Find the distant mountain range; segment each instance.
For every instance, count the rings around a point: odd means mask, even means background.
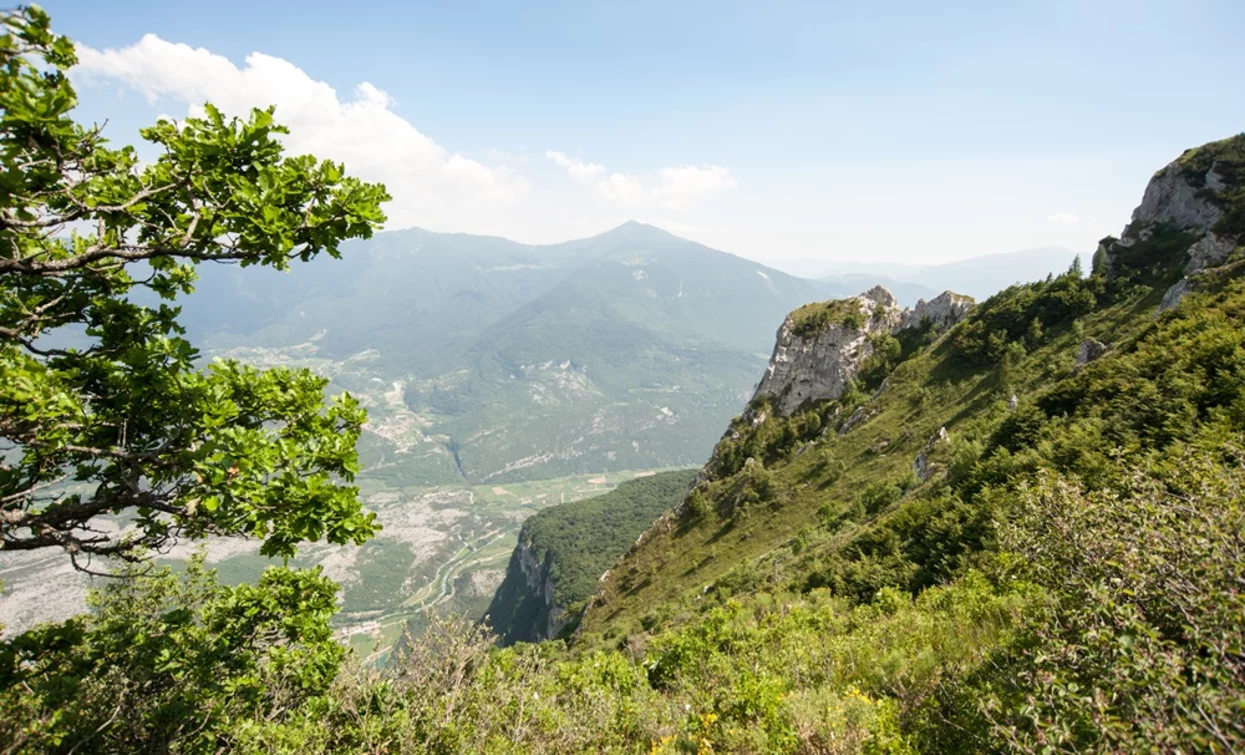
[[[774,263],[775,267],[794,274],[818,279],[825,283],[854,289],[853,294],[864,289],[858,287],[860,282],[881,283],[894,293],[901,303],[910,304],[908,298],[925,298],[949,289],[981,300],[1013,284],[1033,281],[1066,271],[1079,253],[1064,247],[1043,247],[1012,252],[987,255],[956,262],[936,265],[910,265],[893,263],[839,262],[808,258],[792,259]]]
[[[785,313],[806,302],[850,296],[882,282],[905,304],[932,297],[956,280],[972,282],[968,293],[980,293],[1004,272],[1024,271],[1010,255],[933,268],[904,268],[887,273],[854,270],[820,280],[805,279],[677,237],[652,226],[631,222],[595,237],[551,245],[525,245],[499,238],[409,230],[389,232],[343,248],[343,260],[320,259],[285,272],[204,265],[197,292],[184,302],[183,321],[209,354],[234,356],[263,364],[302,364],[333,378],[332,390],[350,390],[370,409],[371,421],[361,447],[368,472],[397,485],[503,482],[596,471],[700,464],[739,405],[748,399]]]
[[[286,273],[202,267],[203,279],[184,307],[183,321],[209,352],[264,363],[306,364],[332,377],[334,389],[352,391],[368,406],[373,422],[362,446],[370,469],[402,485],[545,478],[579,472],[695,464],[702,461],[726,422],[749,393],[783,317],[793,306],[846,293],[834,284],[801,279],[635,222],[593,238],[546,246],[529,246],[501,239],[411,230],[386,233],[343,249],[343,260],[320,259]]]

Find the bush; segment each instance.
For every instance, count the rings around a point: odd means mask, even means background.
[[[315,709],[328,693],[346,651],[334,640],[328,621],[336,609],[337,586],[318,570],[268,569],[257,585],[221,586],[199,557],[192,559],[183,575],[164,568],[145,575],[131,569],[89,597],[94,613],[30,631],[0,645],[0,738],[22,752],[57,752],[79,748],[99,752],[164,751],[175,745],[183,751],[214,751],[229,739],[230,731],[245,722],[279,721],[299,708]]]
[[[901,487],[892,483],[879,482],[870,485],[861,493],[860,500],[867,514],[872,515],[876,514],[886,507],[899,500],[903,493]]]
[[[876,389],[900,361],[903,355],[903,345],[899,339],[887,333],[882,333],[871,336],[870,341],[872,350],[869,356],[862,365],[859,375],[860,382],[867,389]]]
[[[1124,493],[1085,490],[1079,483],[1046,473],[1022,493],[1014,518],[1001,529],[1002,547],[1016,554],[1014,575],[1043,585],[1057,601],[1031,616],[1017,650],[1000,655],[998,671],[978,680],[1001,695],[980,694],[997,738],[1015,751],[1242,751],[1245,747],[1245,660],[1239,649],[1245,646],[1245,600],[1239,587],[1245,580],[1240,538],[1245,529],[1245,451],[1234,443],[1208,454],[1188,453],[1176,462],[1134,472]]]
[[[1071,271],[1051,280],[1013,286],[989,299],[977,307],[966,321],[957,328],[953,341],[954,348],[961,357],[975,364],[986,365],[999,362],[1009,344],[1022,342],[1026,337],[1041,337],[1052,329],[1069,326],[1073,320],[1092,311],[1106,294],[1106,276],[1083,277]]]

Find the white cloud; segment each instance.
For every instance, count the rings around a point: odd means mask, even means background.
[[[736,185],[728,169],[711,165],[666,167],[644,176],[608,171],[605,166],[550,149],[544,156],[566,171],[572,180],[590,191],[575,192],[564,186],[534,186],[524,174],[529,155],[476,145],[461,154],[444,147],[401,115],[395,98],[368,81],[346,92],[314,79],[292,62],[254,51],[239,63],[209,50],[171,42],[149,33],[132,45],[115,49],[78,48],[80,64],[71,71],[77,85],[99,84],[142,93],[154,114],[160,113],[174,121],[202,113],[204,102],[211,102],[228,115],[245,116],[252,107],[276,106],[275,119],[291,130],[282,138],[290,154],[308,154],[345,163],[348,172],[365,180],[383,182],[394,199],[385,206],[391,228],[420,226],[434,230],[500,235],[530,243],[544,243],[599,233],[620,221],[620,207],[632,216],[668,209],[684,212],[697,200]]]
[[[600,191],[608,200],[624,206],[633,206],[648,203],[652,195],[651,191],[638,177],[614,173],[607,178],[598,182],[597,186]]]
[[[247,56],[242,67],[206,49],[172,43],[150,33],[133,45],[119,49],[96,50],[82,45],[78,49],[80,65],[72,70],[79,82],[118,81],[141,92],[154,105],[168,98],[186,103],[189,114],[201,112],[201,103],[209,101],[229,115],[245,115],[250,108],[276,105],[276,120],[291,129],[284,141],[291,154],[311,154],[345,163],[349,172],[366,180],[384,182],[394,199],[386,208],[392,228],[414,225],[469,228],[485,207],[513,205],[530,193],[529,181],[506,167],[490,166],[447,150],[394,111],[395,99],[369,82],[360,83],[346,99],[327,83],[315,80],[289,61],[256,52]]]
[[[657,171],[656,180],[647,180],[639,176],[615,172],[596,183],[597,188],[607,200],[623,206],[660,206],[672,209],[685,209],[696,197],[736,187],[736,181],[728,169],[718,166],[697,166],[689,165],[664,168]]]
[[[662,185],[654,191],[663,200],[664,206],[672,208],[684,208],[695,196],[713,193],[736,186],[736,181],[728,169],[720,166],[688,166],[663,168],[657,172]]]
[[[1073,225],[1079,223],[1080,219],[1077,215],[1064,212],[1059,212],[1049,216],[1047,219],[1050,222],[1063,225]]]
[[[553,150],[545,150],[546,157],[567,170],[569,176],[576,181],[587,183],[591,181],[599,175],[605,172],[605,168],[602,164],[586,163],[581,160],[570,157],[564,153]]]

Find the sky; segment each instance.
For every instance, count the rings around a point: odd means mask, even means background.
[[[937,264],[982,255],[1053,245],[1091,253],[1100,237],[1120,232],[1152,173],[1187,148],[1245,131],[1245,4],[1239,0],[988,2],[717,2],[624,0],[608,2],[267,2],[263,0],[45,0],[57,30],[79,43],[79,120],[102,123],[115,143],[139,143],[138,129],[162,116],[182,119],[210,101],[231,115],[274,104],[290,151],[343,161],[354,176],[385,183],[392,195],[388,227],[498,235],[531,244],[590,236],[632,219],[775,266],[847,262]]]

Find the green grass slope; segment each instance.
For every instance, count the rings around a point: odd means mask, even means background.
[[[821,402],[792,417],[778,416],[766,406],[752,406],[759,425],[736,418],[705,470],[707,475],[677,514],[660,523],[614,573],[585,620],[586,630],[618,637],[673,616],[692,615],[714,596],[768,589],[827,587],[865,601],[887,586],[914,592],[954,576],[993,543],[993,523],[1009,493],[1044,468],[1075,476],[1096,488],[1112,482],[1124,459],[1149,459],[1180,452],[1205,424],[1231,409],[1240,376],[1226,366],[1195,361],[1207,317],[1228,327],[1237,315],[1233,295],[1243,230],[1234,224],[1245,202],[1245,134],[1185,152],[1174,164],[1197,193],[1224,213],[1209,229],[1133,223],[1124,242],[1106,239],[1114,270],[1098,269],[1086,277],[1078,267],[1058,277],[1006,289],[979,305],[967,319],[930,344],[921,334],[905,332],[898,364],[868,364],[857,385],[839,400]],[[1197,295],[1176,315],[1155,316],[1164,293],[1185,274],[1186,252],[1207,230],[1237,238],[1237,254],[1223,266],[1195,275]],[[1078,369],[1074,361],[1086,338],[1109,345],[1104,357]],[[913,461],[925,450],[935,472],[928,481],[917,480]],[[834,309],[834,302],[797,309],[805,319]],[[844,420],[859,409],[864,420],[849,429]],[[1186,317],[1196,317],[1198,329],[1177,325]],[[936,442],[941,427],[948,442]]]
[[[682,504],[651,527],[614,568],[585,614],[575,639],[497,649],[482,628],[440,621],[385,676],[345,669],[330,688],[310,699],[274,694],[264,713],[214,718],[210,735],[224,750],[293,752],[930,753],[1245,752],[1245,240],[1238,229],[1245,134],[1186,154],[1183,165],[1194,199],[1217,205],[1198,228],[1134,219],[1121,240],[1107,239],[1095,270],[1013,287],[983,302],[970,316],[938,338],[908,331],[869,360],[856,386],[837,399],[808,405],[786,417],[757,404],[732,426]],[[76,689],[37,669],[76,668],[72,637],[54,631],[4,664],[22,672],[25,685],[0,684],[0,734],[35,721],[55,744],[96,736],[93,745],[131,734],[106,718],[116,710],[139,722],[150,690],[189,697],[220,682],[217,677],[144,678],[141,665],[111,667]],[[100,620],[106,628],[147,627],[172,616],[163,600],[125,600]],[[1211,268],[1185,276],[1186,250],[1212,228],[1233,245]],[[1189,293],[1161,314],[1157,306],[1177,280]],[[63,700],[68,714],[41,718],[42,700]],[[1107,347],[1093,360],[1076,359],[1091,337]]]

